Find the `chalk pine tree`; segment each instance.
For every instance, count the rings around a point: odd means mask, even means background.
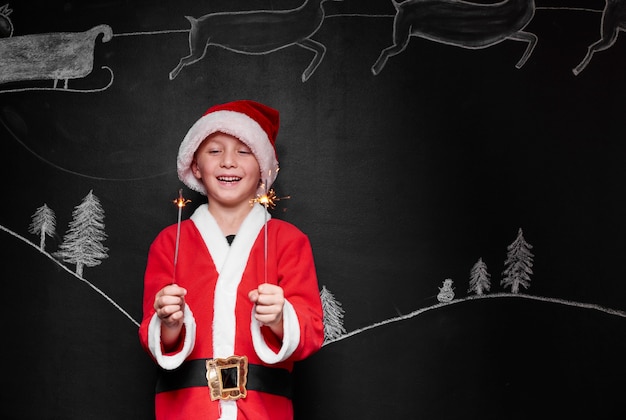
[[[325,342],[339,337],[346,334],[346,331],[343,325],[343,321],[344,311],[340,303],[335,299],[334,295],[323,285],[320,295],[322,305],[324,320],[324,332]]]
[[[468,293],[474,292],[478,295],[482,295],[490,290],[491,283],[490,280],[491,275],[488,271],[487,266],[483,261],[482,258],[479,258],[470,271],[470,281],[469,286]]]
[[[56,225],[56,220],[54,212],[45,203],[35,211],[32,217],[32,222],[29,227],[28,232],[40,236],[40,247],[41,251],[45,251],[45,240],[47,235],[52,237],[55,233]]]
[[[500,284],[505,288],[510,288],[512,293],[519,293],[520,285],[526,289],[530,286],[530,275],[533,274],[532,268],[534,256],[530,249],[534,248],[524,239],[522,230],[520,227],[517,237],[514,242],[507,247],[507,258],[505,261],[505,269],[503,272],[503,278]]]
[[[69,224],[69,228],[59,249],[54,255],[66,262],[76,264],[76,274],[82,278],[84,266],[92,267],[100,264],[102,259],[108,258],[107,250],[103,243],[107,236],[104,230],[105,226],[103,222],[104,218],[104,212],[97,197],[90,191],[88,195],[84,198],[81,204],[75,207],[72,220]]]

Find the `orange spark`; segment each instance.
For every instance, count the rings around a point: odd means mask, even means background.
[[[174,200],[173,199],[173,203],[177,205],[179,208],[183,208],[188,203],[192,201],[188,199],[185,199],[182,195],[182,189],[180,189],[179,192],[179,197]]]
[[[274,190],[270,189],[266,194],[259,195],[255,198],[250,201],[250,204],[259,203],[268,208],[274,209],[276,207],[276,203],[281,200],[290,198],[290,196],[281,197],[277,197]]]

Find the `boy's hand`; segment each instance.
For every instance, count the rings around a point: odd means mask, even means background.
[[[283,290],[280,286],[272,284],[265,283],[260,284],[258,288],[250,291],[248,296],[251,302],[255,304],[255,317],[260,324],[268,326],[280,337],[282,337],[282,325],[283,309],[285,301]]]
[[[177,328],[181,326],[184,318],[183,312],[185,304],[186,289],[174,284],[163,287],[155,296],[154,308],[157,315],[165,325],[170,328]]]

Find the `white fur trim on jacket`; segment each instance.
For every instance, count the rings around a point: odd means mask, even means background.
[[[259,204],[254,205],[250,212],[243,222],[231,246],[229,246],[217,223],[209,211],[209,205],[203,204],[192,214],[191,219],[199,230],[215,263],[219,275],[216,283],[213,307],[214,314],[213,327],[213,357],[225,358],[233,355],[235,346],[237,289],[242,278],[252,247],[265,223],[265,220],[271,217],[265,208]],[[223,240],[214,240],[217,238],[223,238]]]
[[[292,355],[298,346],[300,339],[300,327],[296,312],[292,305],[286,299],[283,309],[283,325],[284,333],[282,342],[282,346],[278,353],[275,353],[266,343],[261,332],[261,327],[254,315],[254,308],[252,312],[251,323],[251,331],[253,343],[256,353],[262,361],[268,364],[274,364],[285,360]]]
[[[167,370],[172,370],[178,368],[190,354],[194,348],[196,335],[196,324],[195,319],[191,310],[186,304],[183,311],[184,313],[185,337],[182,350],[174,355],[164,355],[162,351],[161,332],[161,320],[155,312],[150,322],[148,330],[148,344],[151,352],[159,366]]]

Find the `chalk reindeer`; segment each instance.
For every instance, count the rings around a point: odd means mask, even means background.
[[[419,37],[442,43],[470,49],[477,49],[489,47],[506,40],[522,41],[528,44],[523,55],[515,66],[520,69],[530,56],[537,42],[537,36],[523,30],[534,16],[535,8],[534,0],[506,0],[489,4],[480,4],[457,0],[407,0],[403,2],[392,1],[396,10],[393,34],[393,45],[383,50],[371,70],[375,76],[381,72],[389,57],[399,54],[407,47],[411,36]]]
[[[602,14],[601,25],[601,38],[597,41],[589,46],[586,54],[582,61],[572,70],[573,74],[577,75],[584,70],[591,60],[594,53],[608,49],[616,42],[619,31],[626,31],[626,2],[623,0],[606,0]]]
[[[299,46],[314,52],[315,56],[309,65],[302,74],[302,82],[306,81],[314,72],[322,60],[326,50],[324,45],[311,39],[321,26],[325,17],[325,13],[322,4],[328,0],[307,0],[299,7],[294,9],[274,11],[263,10],[257,11],[231,12],[221,12],[209,14],[196,19],[185,15],[191,25],[189,40],[190,54],[180,59],[179,63],[169,74],[170,81],[174,79],[184,67],[201,60],[205,56],[208,45],[215,45],[239,53],[257,55],[273,52],[294,45]]]

